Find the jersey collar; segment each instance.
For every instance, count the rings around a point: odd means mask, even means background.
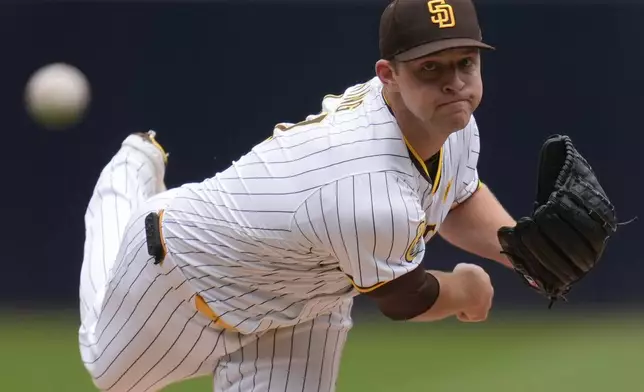
[[[424,178],[432,185],[432,189],[431,193],[434,194],[437,190],[440,182],[444,156],[444,146],[442,146],[437,154],[438,156],[435,155],[425,162],[411,145],[403,133],[403,139],[410,155],[410,159],[421,175]],[[384,94],[384,89],[381,90],[381,95],[385,104],[394,119],[395,116],[387,99]],[[430,177],[430,166],[433,172],[435,170],[434,175]],[[433,177],[435,180],[431,181]]]

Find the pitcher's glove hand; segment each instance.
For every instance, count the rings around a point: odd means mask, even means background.
[[[541,149],[538,171],[537,195],[532,216],[518,219],[516,227],[502,227],[497,234],[504,253],[509,258],[515,269],[530,286],[551,300],[550,305],[556,300],[564,297],[571,287],[593,269],[601,257],[610,236],[615,233],[618,225],[614,207],[603,190],[589,164],[574,147],[569,137],[560,135],[553,135],[546,140]]]

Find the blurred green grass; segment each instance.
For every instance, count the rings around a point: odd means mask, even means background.
[[[558,317],[546,315],[527,317],[511,313],[495,316],[489,322],[478,324],[466,324],[450,321],[428,324],[402,324],[385,321],[381,318],[358,318],[345,350],[338,385],[338,392],[360,391],[505,392],[607,392],[631,392],[644,391],[644,316],[592,314],[563,317],[561,310]],[[0,312],[0,366],[3,374],[0,380],[0,391],[74,392],[94,390],[80,362],[76,340],[77,329],[75,315],[63,312],[32,312]],[[206,378],[183,382],[166,390],[172,392],[212,391],[211,380]]]

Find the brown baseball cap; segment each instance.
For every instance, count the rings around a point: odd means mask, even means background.
[[[409,61],[448,49],[463,47],[475,47],[483,49],[495,49],[482,41],[482,35],[475,7],[471,0],[395,0],[387,6],[382,15],[380,23],[380,51],[382,59],[402,61]]]

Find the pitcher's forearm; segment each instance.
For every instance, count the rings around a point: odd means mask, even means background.
[[[441,226],[440,233],[441,237],[454,246],[481,257],[496,261],[510,268],[511,262],[501,253],[502,249],[497,236],[498,229],[503,226],[513,227],[517,224],[488,188],[483,183],[480,189],[466,201],[451,211]]]

